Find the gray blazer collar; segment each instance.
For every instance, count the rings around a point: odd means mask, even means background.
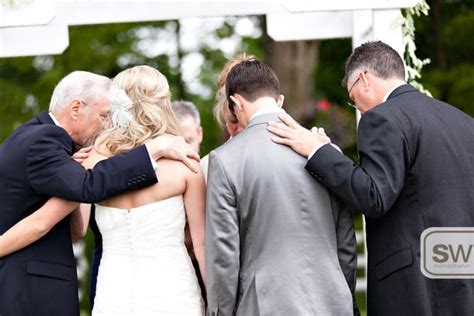
[[[252,119],[248,124],[246,128],[249,128],[253,126],[263,124],[267,124],[269,121],[282,122],[279,117],[282,113],[267,113],[258,116]]]

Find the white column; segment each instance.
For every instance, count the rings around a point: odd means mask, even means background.
[[[389,45],[397,51],[403,59],[404,46],[403,43],[402,20],[401,9],[391,9],[389,10],[374,10],[373,19],[373,34],[374,40],[380,40]]]
[[[400,9],[381,9],[377,10],[361,10],[353,11],[353,32],[352,41],[353,49],[368,41],[373,41],[380,40],[397,50],[402,58],[404,49],[402,28],[401,27],[402,17]],[[356,111],[357,125],[360,118],[360,111]]]
[[[374,40],[374,10],[353,10],[353,26],[352,45],[353,49],[368,41]],[[356,109],[356,125],[357,127],[361,116],[360,112]]]

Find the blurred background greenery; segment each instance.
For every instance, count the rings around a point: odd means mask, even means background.
[[[202,19],[190,24],[183,21],[173,21],[70,27],[70,45],[62,55],[0,59],[0,143],[4,140],[14,129],[41,111],[47,110],[52,91],[59,80],[73,70],[85,70],[112,77],[125,68],[141,64],[146,64],[157,68],[169,79],[173,100],[188,100],[197,105],[201,113],[204,132],[204,141],[200,148],[202,156],[221,144],[228,137],[221,130],[212,116],[216,78],[226,61],[240,51],[255,55],[270,64],[278,73],[286,99],[285,108],[305,126],[322,126],[335,143],[356,161],[356,139],[355,112],[345,104],[347,93],[340,83],[344,73],[344,62],[351,52],[351,39],[340,39],[317,41],[274,42],[266,35],[264,16],[214,19]],[[424,68],[420,81],[434,96],[459,108],[470,115],[474,115],[474,23],[474,0],[429,0],[431,9],[428,16],[419,17],[415,19],[417,54],[420,58],[429,58],[433,61]],[[85,252],[89,261],[93,245],[92,237],[87,234]],[[364,293],[358,292],[358,303],[365,314]],[[85,312],[88,308],[87,295],[83,295],[81,305]],[[82,293],[87,293],[87,277],[82,283]],[[358,216],[356,226],[360,229],[363,223]]]

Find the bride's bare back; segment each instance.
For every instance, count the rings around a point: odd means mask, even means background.
[[[170,198],[179,195],[185,195],[188,184],[191,188],[194,182],[200,182],[199,178],[203,177],[200,167],[197,174],[193,172],[181,162],[167,159],[159,159],[156,174],[159,182],[151,186],[142,189],[124,193],[100,202],[99,204],[106,206],[124,209],[130,209]],[[98,162],[108,158],[94,150],[83,164],[87,168],[91,168]],[[197,162],[194,163],[199,166]]]

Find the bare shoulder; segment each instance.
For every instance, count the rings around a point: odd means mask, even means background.
[[[192,160],[193,167],[197,169],[198,173],[194,172],[190,169],[182,162],[168,159],[161,159],[158,161],[158,165],[157,174],[159,178],[161,174],[162,176],[167,176],[178,177],[182,179],[187,181],[197,177],[202,177],[203,173],[201,168],[199,162]]]
[[[185,171],[184,171],[188,180],[193,180],[200,179],[204,177],[202,168],[200,163],[193,159],[192,160],[192,164],[194,168],[198,171],[197,173],[188,168],[187,166],[182,163],[181,164],[181,168],[184,168]]]

